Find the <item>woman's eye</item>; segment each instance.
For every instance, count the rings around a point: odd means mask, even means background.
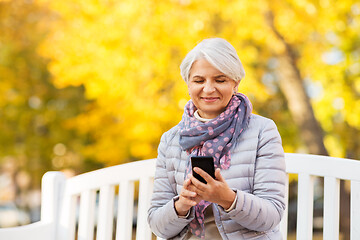
[[[203,80],[194,80],[195,83],[203,83],[205,81]]]
[[[225,82],[227,80],[223,79],[217,79],[216,82],[221,83]]]

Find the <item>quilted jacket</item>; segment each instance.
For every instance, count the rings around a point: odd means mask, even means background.
[[[237,193],[237,200],[235,208],[227,213],[222,207],[216,204],[212,204],[216,224],[223,239],[282,239],[279,230],[279,224],[285,208],[285,185],[286,179],[284,155],[280,136],[276,126],[272,120],[252,114],[248,126],[241,135],[231,150],[231,165],[229,169],[220,171],[228,184]],[[180,148],[179,141],[179,131],[177,125],[162,135],[158,150],[154,186],[151,204],[148,213],[148,221],[152,230],[157,236],[167,239],[184,239],[189,230],[187,226],[194,217],[194,212],[191,208],[190,216],[186,219],[178,217],[175,211],[174,202],[178,197],[184,181],[184,174],[188,157],[187,153]]]

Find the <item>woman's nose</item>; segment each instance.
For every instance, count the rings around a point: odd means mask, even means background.
[[[211,92],[215,91],[215,89],[214,84],[209,81],[206,81],[203,89],[204,92]]]

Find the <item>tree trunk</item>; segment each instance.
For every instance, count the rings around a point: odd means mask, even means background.
[[[278,57],[279,85],[282,92],[287,100],[289,109],[292,115],[293,120],[299,129],[300,135],[308,149],[309,153],[323,155],[329,155],[324,145],[323,138],[323,132],[315,117],[310,101],[306,93],[305,87],[296,67],[294,60],[290,51],[288,50]]]
[[[294,121],[300,131],[300,136],[307,148],[309,153],[321,155],[328,155],[323,139],[323,131],[320,125],[316,119],[314,113],[309,97],[307,96],[305,87],[298,68],[296,64],[296,58],[292,47],[286,42],[284,38],[275,27],[273,14],[270,10],[266,15],[267,22],[272,31],[283,45],[284,51],[277,56],[278,64],[279,86],[287,101],[288,107]],[[345,240],[349,239],[350,220],[350,209],[349,205],[350,193],[346,189],[344,185],[344,181],[341,181],[340,194],[341,197],[340,202],[340,230],[343,234]]]
[[[288,107],[292,115],[294,122],[298,126],[300,134],[310,154],[329,155],[323,143],[323,132],[319,124],[314,115],[314,112],[311,105],[309,97],[307,96],[303,81],[300,75],[299,70],[296,65],[296,59],[293,51],[291,47],[277,30],[274,24],[272,11],[266,15],[268,24],[273,32],[284,46],[284,51],[277,56],[278,64],[279,86],[288,103]]]

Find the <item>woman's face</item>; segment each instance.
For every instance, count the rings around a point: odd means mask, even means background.
[[[188,90],[191,98],[193,102],[198,109],[200,116],[204,118],[211,119],[217,117],[220,113],[224,111],[230,100],[235,91],[237,91],[238,83],[228,77],[213,66],[205,59],[199,59],[194,62],[190,71],[188,86]]]

